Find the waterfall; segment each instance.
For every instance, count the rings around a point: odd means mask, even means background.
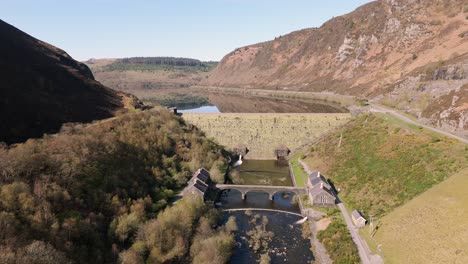
[[[304,218],[299,220],[294,223],[295,224],[302,224],[306,222],[308,218],[309,217],[304,217]]]
[[[239,155],[239,160],[237,161],[236,162],[233,166],[234,167],[240,166],[243,162],[242,159],[242,155]]]

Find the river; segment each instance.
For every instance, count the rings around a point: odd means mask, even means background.
[[[223,209],[252,208],[251,214],[244,211],[224,211],[223,218],[225,222],[231,216],[235,216],[239,231],[236,236],[237,247],[236,248],[230,262],[234,264],[255,263],[259,260],[262,254],[268,254],[271,259],[271,263],[308,263],[315,259],[310,249],[310,241],[302,238],[302,225],[293,225],[302,217],[286,212],[300,213],[299,205],[294,200],[294,193],[286,192],[277,192],[271,202],[267,193],[259,192],[248,192],[246,195],[246,200],[242,200],[241,193],[234,190],[226,190],[220,196],[217,201],[218,205]],[[273,160],[245,160],[242,165],[233,169],[231,173],[237,174],[237,180],[242,181],[242,184],[284,186],[293,186],[287,165],[279,163]],[[257,226],[262,224],[260,220],[256,224],[252,223],[254,215],[258,215],[258,220],[267,217],[268,224],[265,227],[265,232],[272,232],[273,236],[268,245],[256,251],[249,247],[249,238],[253,239],[247,234]],[[270,209],[279,211],[263,211],[254,209]]]

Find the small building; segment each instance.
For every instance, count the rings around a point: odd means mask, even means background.
[[[246,145],[242,144],[239,144],[234,147],[233,148],[233,154],[234,152],[236,156],[241,156],[241,154],[244,158],[245,156],[249,151]]]
[[[364,227],[367,221],[366,220],[361,213],[357,210],[353,210],[351,214],[351,217],[353,222],[356,227],[360,228]]]
[[[168,111],[174,114],[178,114],[178,110],[177,107],[166,107]]]
[[[287,146],[283,145],[279,145],[275,150],[275,154],[278,160],[279,159],[286,159],[290,152],[290,151]]]
[[[193,174],[191,180],[189,181],[189,185],[193,183],[197,180],[198,180],[208,185],[210,180],[210,175],[209,171],[204,168],[200,168]]]
[[[324,175],[319,172],[313,172],[308,175],[307,183],[307,187],[310,189],[315,188],[313,187],[320,185],[321,183],[325,184],[323,185],[329,189],[331,189],[331,187],[328,181]]]
[[[330,207],[335,206],[336,198],[327,179],[319,172],[315,172],[308,175],[308,180],[306,185],[311,203],[313,205],[325,207]]]
[[[200,198],[204,200],[206,193],[208,189],[208,185],[202,181],[196,180],[196,181],[192,183],[184,189],[183,194],[183,196],[190,195],[188,194],[193,195]]]
[[[202,199],[204,199],[207,192],[209,188],[210,180],[210,176],[209,171],[208,171],[204,168],[200,168],[195,172],[190,180],[189,179],[188,186],[182,191],[182,195],[185,196],[189,194],[194,195],[201,198]]]

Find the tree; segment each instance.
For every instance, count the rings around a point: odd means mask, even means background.
[[[270,264],[271,260],[270,255],[269,257],[268,253],[264,253],[266,254],[262,254],[260,258],[260,264]]]
[[[228,219],[228,220],[225,225],[226,226],[226,230],[230,233],[232,233],[238,231],[238,227],[237,225],[235,216],[230,216]]]
[[[67,263],[71,263],[62,252],[57,251],[53,246],[49,244],[42,241],[33,241],[32,243],[25,247],[19,250],[16,256],[16,263],[27,263],[40,264],[61,263],[65,264]]]

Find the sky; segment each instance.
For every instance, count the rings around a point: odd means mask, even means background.
[[[269,40],[296,30],[312,27],[318,27],[333,17],[348,13],[371,0],[204,0],[42,0],[0,0],[0,19],[39,39],[54,45],[64,50],[77,60],[83,61],[92,58],[117,58],[141,56],[163,56],[186,57],[204,60],[221,60],[224,55],[239,47]]]

